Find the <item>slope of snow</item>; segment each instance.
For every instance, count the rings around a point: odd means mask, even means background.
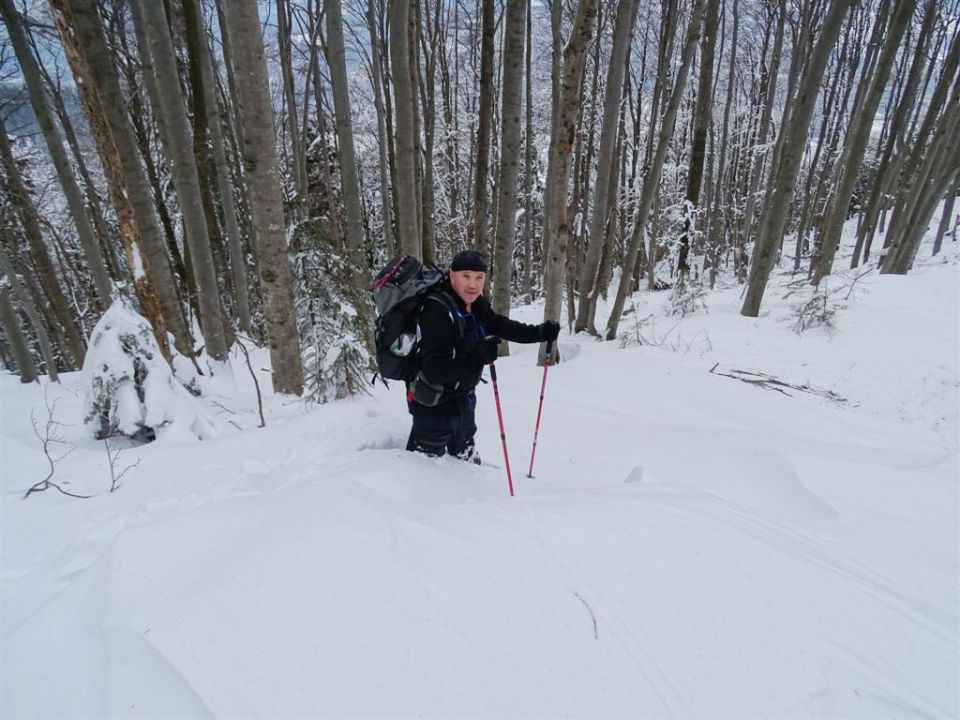
[[[906,278],[868,275],[838,296],[837,331],[792,332],[790,318],[805,291],[788,296],[787,277],[774,279],[760,319],[741,318],[738,286],[708,295],[709,311],[678,320],[661,314],[664,294],[637,293],[634,330],[658,345],[621,346],[562,334],[564,361],[549,372],[534,477],[526,478],[542,370],[535,367],[535,346],[519,346],[497,363],[516,497],[509,498],[491,388],[479,387],[480,467],[403,452],[409,422],[400,388],[377,388],[368,396],[314,408],[285,397],[266,397],[267,427],[259,429],[252,383],[233,361],[238,393],[205,398],[231,432],[204,442],[176,442],[176,434],[121,451],[118,470],[140,459],[111,494],[106,451],[82,433],[76,373],[42,389],[2,375],[2,623],[0,710],[4,717],[953,717],[960,716],[958,610],[960,281],[955,245],[945,257],[928,261]],[[58,465],[53,480],[92,499],[77,500],[51,491],[20,498],[47,470],[30,418],[45,423],[44,391],[74,452]],[[794,386],[779,390],[740,380],[761,372]],[[266,352],[253,356],[262,388],[269,388]],[[542,309],[525,306],[513,316],[536,322]]]

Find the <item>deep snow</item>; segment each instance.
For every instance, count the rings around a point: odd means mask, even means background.
[[[837,295],[836,331],[792,332],[790,316],[811,291],[788,294],[789,275],[775,276],[760,319],[741,318],[738,286],[707,295],[709,311],[678,320],[660,312],[667,294],[639,292],[620,332],[661,344],[627,347],[564,334],[559,342],[567,360],[550,370],[533,479],[525,478],[542,371],[534,365],[536,347],[518,346],[497,365],[517,497],[508,495],[491,388],[479,387],[479,446],[487,466],[419,457],[402,451],[409,425],[400,388],[375,388],[370,396],[310,408],[294,398],[266,397],[267,427],[257,430],[256,399],[241,358],[232,361],[238,392],[218,395],[212,386],[204,400],[230,432],[199,443],[174,433],[120,453],[120,468],[140,460],[111,494],[106,451],[80,428],[79,374],[63,375],[63,385],[23,386],[10,374],[1,375],[2,587],[2,717],[956,717],[960,715],[958,605],[960,374],[960,275],[956,245],[948,242],[943,257],[925,260],[907,277],[868,275]],[[79,500],[50,491],[20,499],[47,471],[29,416],[45,423],[44,390],[75,451],[57,467],[54,480],[93,499]],[[807,391],[768,389],[730,377],[763,372]],[[253,355],[263,388],[270,388],[266,351]],[[537,322],[542,309],[525,306],[513,316]],[[838,289],[854,272],[827,280]]]

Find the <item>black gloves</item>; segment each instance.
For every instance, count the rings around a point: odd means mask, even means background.
[[[560,329],[560,325],[556,322],[552,321],[547,321],[539,326],[540,334],[540,339],[544,341],[555,341],[558,337]]]
[[[476,349],[474,353],[478,360],[480,365],[485,365],[494,362],[498,356],[498,347],[501,339],[491,336],[486,338],[476,345]]]

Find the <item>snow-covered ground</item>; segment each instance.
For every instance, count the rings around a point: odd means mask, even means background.
[[[645,344],[602,343],[584,335],[560,337],[565,362],[549,370],[534,478],[526,478],[542,371],[535,366],[535,346],[518,346],[497,364],[516,494],[509,498],[491,387],[479,388],[480,467],[403,452],[409,421],[400,387],[314,408],[289,398],[266,396],[267,427],[257,429],[256,396],[241,357],[233,360],[238,393],[208,394],[204,401],[230,431],[203,443],[174,434],[119,453],[118,470],[139,460],[112,494],[106,450],[80,428],[79,374],[65,375],[62,385],[22,386],[12,374],[1,376],[2,506],[2,716],[7,717],[955,717],[959,716],[958,588],[960,433],[960,252],[948,241],[944,254],[903,277],[867,275],[850,284],[857,272],[829,278],[836,330],[792,331],[793,312],[812,292],[776,274],[757,320],[739,316],[741,287],[723,288],[707,296],[708,309],[680,320],[662,314],[667,293],[639,293],[620,333]],[[54,480],[88,500],[49,491],[20,499],[48,470],[30,422],[46,423],[44,392],[72,454],[57,465]],[[270,389],[265,351],[253,355],[262,388]],[[514,317],[538,322],[541,308],[525,306]],[[790,385],[759,384],[765,375]]]

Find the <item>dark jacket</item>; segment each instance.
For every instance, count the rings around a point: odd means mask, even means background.
[[[472,303],[471,312],[467,313],[465,304],[452,288],[446,280],[436,293],[445,293],[447,301],[428,298],[424,303],[418,319],[418,334],[420,338],[421,373],[431,385],[442,386],[444,398],[450,399],[465,395],[472,391],[480,380],[484,362],[479,347],[485,337],[492,336],[517,343],[535,343],[542,339],[541,326],[529,325],[517,322],[494,312],[488,300],[482,295]],[[454,316],[454,307],[459,318]]]

